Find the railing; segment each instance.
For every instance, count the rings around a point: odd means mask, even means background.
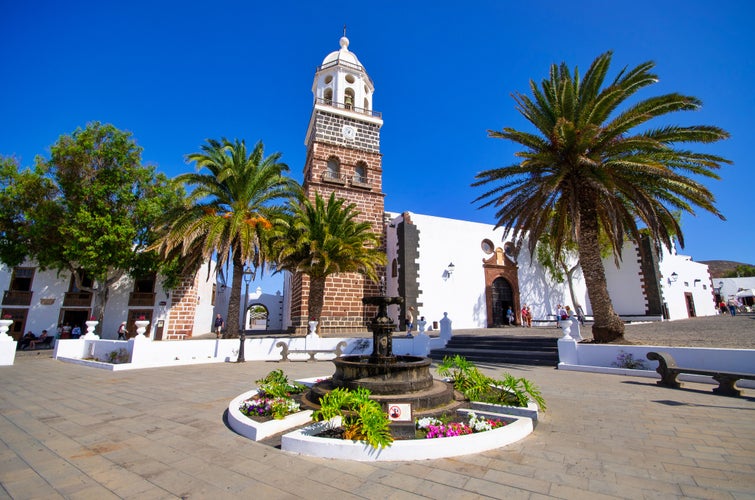
[[[89,292],[66,292],[64,295],[63,306],[66,307],[79,307],[77,306],[89,307],[91,303],[92,294]]]
[[[152,307],[154,306],[155,298],[156,294],[152,292],[131,292],[129,296],[129,306],[141,306]]]
[[[331,172],[325,171],[322,176],[323,181],[326,182],[337,183],[343,185],[347,184],[348,178],[346,175],[340,174],[335,174]]]
[[[316,103],[350,111],[357,113],[375,117],[380,118],[382,117],[382,113],[364,108],[356,107],[352,105],[343,103],[334,102],[330,99],[320,98],[319,97],[316,99]]]
[[[5,305],[30,305],[33,292],[29,291],[7,290],[4,293],[2,304]]]

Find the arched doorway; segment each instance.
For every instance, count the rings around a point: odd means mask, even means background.
[[[514,294],[511,284],[505,278],[499,277],[493,281],[491,293],[492,307],[492,324],[496,326],[507,325],[509,320],[506,317],[506,311],[510,306],[515,311]]]
[[[263,331],[268,329],[268,322],[269,310],[262,304],[256,303],[249,306],[247,318],[248,318],[247,330],[252,330]]]

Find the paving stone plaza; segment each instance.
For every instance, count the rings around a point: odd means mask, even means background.
[[[755,498],[755,389],[744,389],[741,399],[712,395],[710,385],[687,382],[682,390],[659,388],[653,379],[564,371],[551,368],[477,364],[487,373],[499,378],[504,371],[531,379],[540,387],[548,405],[533,434],[522,441],[495,451],[449,459],[412,462],[347,462],[295,456],[246,439],[229,430],[223,417],[229,401],[273,369],[282,368],[290,378],[332,375],[331,362],[299,363],[244,362],[111,372],[54,361],[50,351],[20,352],[13,366],[0,367],[0,498],[142,498],[393,498],[578,498]],[[755,314],[627,326],[627,339],[634,343],[755,348]],[[519,335],[559,333],[553,328],[536,328]]]

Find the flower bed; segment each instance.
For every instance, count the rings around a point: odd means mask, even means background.
[[[534,430],[532,419],[493,413],[485,413],[476,411],[477,416],[504,421],[506,425],[488,431],[438,439],[396,440],[388,447],[374,448],[365,442],[317,437],[321,433],[329,427],[338,426],[339,422],[320,422],[286,434],[282,436],[281,450],[314,457],[361,461],[407,461],[444,458],[477,453],[502,447],[522,439]]]
[[[298,412],[287,416],[282,419],[272,419],[265,421],[257,421],[242,413],[240,409],[243,403],[259,393],[256,389],[242,394],[233,399],[229,404],[228,409],[228,421],[231,428],[236,432],[254,441],[259,441],[271,436],[285,431],[295,427],[303,425],[311,421],[312,410]]]

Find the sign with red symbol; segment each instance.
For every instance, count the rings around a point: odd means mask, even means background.
[[[410,422],[412,421],[411,410],[411,404],[388,404],[388,416],[391,421]]]

